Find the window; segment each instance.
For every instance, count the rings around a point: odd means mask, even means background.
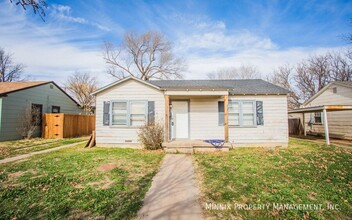
[[[337,87],[334,87],[333,89],[333,93],[337,93]]]
[[[254,102],[250,101],[250,102],[245,101],[247,102],[242,102],[242,126],[254,126],[255,124],[255,115],[254,106]]]
[[[228,116],[229,126],[233,126],[250,127],[255,126],[257,125],[256,120],[256,108],[255,101],[231,101],[229,102],[228,111]]]
[[[130,126],[141,126],[145,124],[146,120],[146,102],[144,101],[134,101],[130,102]]]
[[[113,102],[112,105],[112,125],[127,125],[127,103],[126,101],[124,102]]]
[[[32,122],[33,124],[37,126],[41,126],[42,124],[42,105],[40,104],[32,104],[31,108]]]
[[[147,116],[148,110],[147,105],[148,101],[115,101],[111,102],[111,125],[116,125],[133,126],[135,127],[144,125],[147,121]],[[106,125],[106,119],[110,117],[109,116],[108,112],[104,111],[104,116],[105,118],[103,123]],[[106,111],[109,102],[104,102],[104,107]],[[153,105],[152,113],[154,114],[154,107]],[[150,102],[152,106],[152,103],[154,106],[154,102]]]
[[[229,126],[240,126],[240,102],[236,102],[230,101],[228,105],[228,120]]]
[[[315,112],[314,115],[314,123],[321,124],[322,122],[322,117],[321,112]]]
[[[60,106],[52,106],[52,113],[60,113]]]

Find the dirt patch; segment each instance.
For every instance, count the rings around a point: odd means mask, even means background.
[[[27,171],[21,172],[23,171],[19,171],[17,172],[8,174],[9,179],[14,179],[19,177],[25,174]]]
[[[97,189],[107,189],[111,187],[111,186],[114,182],[114,180],[111,180],[108,176],[104,176],[104,180],[97,181],[89,183],[86,185],[92,186]]]
[[[107,164],[103,164],[97,168],[98,171],[105,172],[109,171],[117,167],[118,166],[117,163],[109,163]]]

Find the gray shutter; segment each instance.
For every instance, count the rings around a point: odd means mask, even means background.
[[[219,121],[218,119],[219,126],[223,126],[224,124],[224,101],[219,101],[218,104],[218,113]]]
[[[105,126],[109,126],[110,122],[110,103],[109,101],[105,101],[103,107],[103,125]]]
[[[256,101],[256,113],[257,121],[257,125],[264,125],[263,110],[263,101]]]
[[[148,124],[154,124],[155,122],[155,102],[153,101],[148,101]]]

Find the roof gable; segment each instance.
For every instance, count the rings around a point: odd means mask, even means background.
[[[0,96],[5,96],[8,94],[24,90],[40,86],[45,85],[51,83],[63,93],[70,99],[79,106],[80,106],[78,102],[74,99],[66,92],[59,86],[54,82],[52,81],[32,81],[30,82],[0,82]]]
[[[313,96],[303,103],[303,107],[304,106],[308,104],[318,97],[325,91],[329,88],[334,85],[344,86],[345,87],[352,88],[352,81],[334,81],[336,82],[331,82],[324,87]]]
[[[49,83],[52,81],[34,81],[32,82],[0,82],[0,95],[5,95],[9,93],[16,92],[22,90],[31,88]]]
[[[92,93],[92,95],[95,95],[101,92],[118,85],[130,80],[134,80],[145,85],[152,87],[152,88],[160,90],[160,87],[157,86],[152,84],[147,81],[142,80],[135,77],[130,76],[112,83],[97,90]]]

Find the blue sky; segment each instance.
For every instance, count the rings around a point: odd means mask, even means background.
[[[104,84],[114,80],[106,75],[105,70],[106,66],[102,59],[101,46],[106,39],[119,44],[124,33],[131,30],[140,33],[151,30],[163,32],[173,44],[175,53],[187,61],[188,69],[184,74],[186,79],[206,78],[207,73],[223,68],[243,65],[255,65],[264,76],[270,74],[274,68],[287,63],[293,64],[310,55],[324,53],[331,50],[339,50],[347,46],[347,42],[341,36],[351,32],[352,6],[351,1],[335,1],[331,0],[323,1],[233,1],[182,1],[124,1],[100,0],[80,1],[76,0],[48,1],[49,5],[44,22],[29,10],[25,11],[6,0],[0,0],[0,47],[14,54],[15,61],[22,63],[26,65],[25,73],[31,75],[34,80],[54,80],[60,83],[64,82],[68,75],[76,71],[89,72],[98,76],[99,81]]]

